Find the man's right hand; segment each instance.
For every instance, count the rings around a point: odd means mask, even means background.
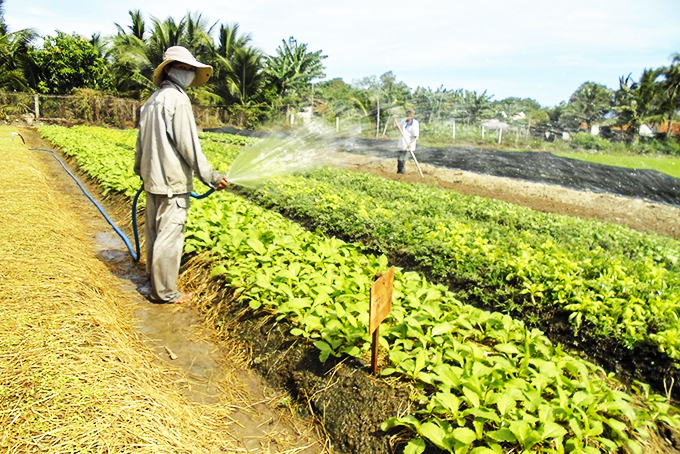
[[[217,191],[219,191],[225,189],[228,185],[229,184],[226,176],[223,176],[217,185],[215,189]]]

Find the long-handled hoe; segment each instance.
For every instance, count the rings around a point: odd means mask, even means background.
[[[414,140],[407,144],[407,148],[411,155],[419,171],[421,177],[423,177],[424,176],[417,160],[413,151],[411,147],[415,141],[415,138]],[[399,124],[396,118],[397,117],[393,117],[395,124],[399,130],[401,135],[405,142],[407,142],[407,140],[402,129]]]

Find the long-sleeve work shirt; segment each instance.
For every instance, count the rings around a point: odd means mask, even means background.
[[[142,178],[145,191],[154,194],[171,195],[187,193],[193,190],[193,175],[195,174],[203,183],[212,188],[216,187],[223,175],[214,170],[203,153],[199,140],[191,103],[185,92],[177,85],[167,79],[141,108],[139,132],[136,148],[135,173]]]

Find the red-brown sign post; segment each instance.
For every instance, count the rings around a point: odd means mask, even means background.
[[[378,374],[377,366],[378,352],[379,326],[380,324],[390,312],[392,305],[392,296],[394,277],[394,267],[391,267],[387,272],[379,276],[371,287],[370,294],[369,329],[369,334],[373,334],[372,345],[372,370],[374,375]]]

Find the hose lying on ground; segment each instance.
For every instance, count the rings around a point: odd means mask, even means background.
[[[132,208],[132,225],[134,237],[134,248],[130,240],[109,216],[103,208],[88,192],[84,186],[57,155],[56,151],[46,148],[28,148],[31,150],[51,153],[61,166],[71,177],[76,183],[84,194],[94,205],[117,234],[118,234],[125,244],[132,258],[136,263],[140,258],[140,245],[138,229],[137,214],[137,206],[139,197],[143,191],[143,186],[138,190],[133,199]],[[213,193],[215,189],[211,189],[201,195],[191,191],[190,196],[197,199],[205,198]]]

